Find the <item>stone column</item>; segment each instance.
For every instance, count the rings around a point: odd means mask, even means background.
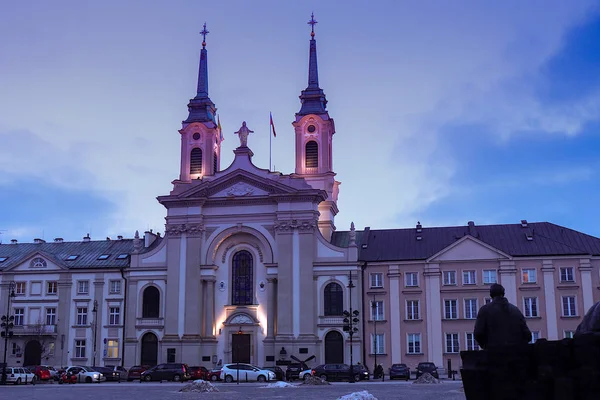
[[[62,363],[59,365],[69,365],[71,362],[68,356],[70,345],[75,337],[71,335],[75,332],[69,328],[76,323],[71,320],[72,298],[72,288],[73,282],[70,273],[61,273],[57,286],[58,286],[58,298],[57,321],[57,348],[60,353],[59,357],[55,355],[55,361]]]
[[[505,297],[513,304],[517,304],[517,278],[516,280],[517,271],[515,263],[513,260],[501,260],[500,263],[500,268],[499,273],[500,277],[499,282],[505,289]]]
[[[275,334],[275,322],[276,292],[276,278],[267,278],[267,293],[268,297],[267,312],[267,338],[274,338]]]
[[[593,306],[594,302],[593,295],[592,272],[591,260],[589,258],[585,259],[580,259],[580,264],[579,268],[583,299],[583,304],[582,317]]]
[[[555,288],[555,276],[554,278],[555,268],[551,260],[543,260],[543,264],[542,269],[544,286],[545,298],[546,324],[547,324],[547,340],[558,340],[557,312]],[[538,308],[539,310],[539,303]]]
[[[105,283],[102,274],[99,274],[94,281],[94,301],[97,301],[97,311],[94,316],[94,326],[95,330],[91,345],[92,345],[92,359],[95,364],[92,364],[98,366],[104,364],[102,363],[104,345],[102,339],[104,330],[104,326],[105,308],[104,310],[103,292]],[[93,309],[93,302],[91,306]]]
[[[204,307],[205,314],[204,325],[204,331],[203,333],[204,337],[214,337],[214,333],[213,329],[214,325],[214,307],[215,302],[214,293],[216,278],[212,277],[205,277],[204,280],[206,287],[205,294],[206,292]]]
[[[443,365],[443,351],[442,318],[440,283],[440,277],[441,273],[439,268],[439,264],[426,264],[424,275],[425,276],[427,317],[427,351],[428,349],[427,359],[432,361],[437,365]]]
[[[388,269],[390,301],[389,311],[390,319],[390,328],[392,333],[394,333],[395,339],[391,340],[391,353],[392,363],[401,363],[402,357],[402,343],[406,343],[406,339],[400,329],[401,321],[401,310],[405,309],[404,300],[400,300],[400,293],[401,277],[400,270],[398,265],[390,265]]]

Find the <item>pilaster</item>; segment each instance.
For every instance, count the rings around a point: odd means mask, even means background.
[[[388,270],[390,301],[389,309],[390,319],[390,328],[394,338],[391,342],[391,360],[392,364],[402,362],[402,347],[401,343],[404,343],[403,336],[404,336],[400,329],[401,321],[402,300],[400,299],[401,283],[401,277],[399,265],[390,265]]]
[[[592,271],[591,261],[588,257],[584,259],[580,259],[580,263],[579,267],[581,284],[583,299],[583,315],[594,305],[593,294]]]
[[[440,290],[441,290],[440,280],[441,274],[439,264],[426,264],[424,273],[425,281],[427,308],[427,351],[428,349],[427,359],[432,361],[437,365],[443,365],[443,344],[441,300]]]
[[[511,260],[501,260],[500,263],[499,276],[500,274],[500,283],[505,289],[505,296],[511,304],[517,304],[517,282],[516,278],[517,272],[515,261]]]
[[[552,260],[543,260],[542,272],[543,276],[545,296],[545,305],[547,329],[547,340],[558,340],[559,338],[558,334],[557,315],[556,297],[555,290],[555,269]]]

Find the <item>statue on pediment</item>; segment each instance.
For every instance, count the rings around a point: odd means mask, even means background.
[[[246,127],[246,123],[244,120],[241,127],[241,129],[234,133],[239,136],[240,142],[240,147],[247,147],[247,139],[249,134],[255,132]]]

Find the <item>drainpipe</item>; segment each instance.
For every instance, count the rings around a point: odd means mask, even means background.
[[[124,367],[124,359],[125,353],[124,355],[125,345],[125,336],[126,332],[125,331],[126,321],[127,299],[127,292],[128,284],[127,279],[124,274],[124,268],[121,268],[120,270],[122,278],[124,281],[124,288],[123,293],[124,297],[123,304],[123,326],[122,331],[121,354],[121,366]]]
[[[361,315],[363,316],[362,321],[363,343],[362,349],[362,353],[363,365],[368,366],[366,358],[366,348],[367,342],[366,325],[365,321],[367,317],[367,314],[365,314],[364,299],[365,285],[365,281],[364,277],[365,271],[367,264],[366,260],[361,267],[361,285],[362,289],[361,298]]]

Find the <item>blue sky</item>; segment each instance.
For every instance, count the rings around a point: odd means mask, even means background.
[[[546,220],[600,237],[600,156],[600,7],[592,1],[420,2],[376,1],[365,7],[363,2],[281,1],[127,1],[86,2],[61,0],[13,2],[4,6],[0,21],[0,188],[0,239],[30,241],[36,237],[78,240],[90,231],[93,238],[121,235],[131,237],[136,229],[163,231],[165,211],[154,198],[168,193],[179,172],[179,133],[181,121],[187,117],[186,104],[195,94],[202,24],[207,21],[210,93],[220,115],[224,133],[222,168],[230,164],[237,141],[234,133],[245,119],[255,134],[248,140],[258,167],[268,167],[269,111],[273,113],[278,135],[273,142],[273,164],[281,173],[293,172],[294,147],[292,121],[300,106],[298,95],[306,87],[310,12],[315,12],[320,84],[327,96],[330,115],[335,119],[334,168],[341,183],[337,228],[347,230],[352,220],[361,228],[409,227],[420,221],[425,226],[504,223]]]

